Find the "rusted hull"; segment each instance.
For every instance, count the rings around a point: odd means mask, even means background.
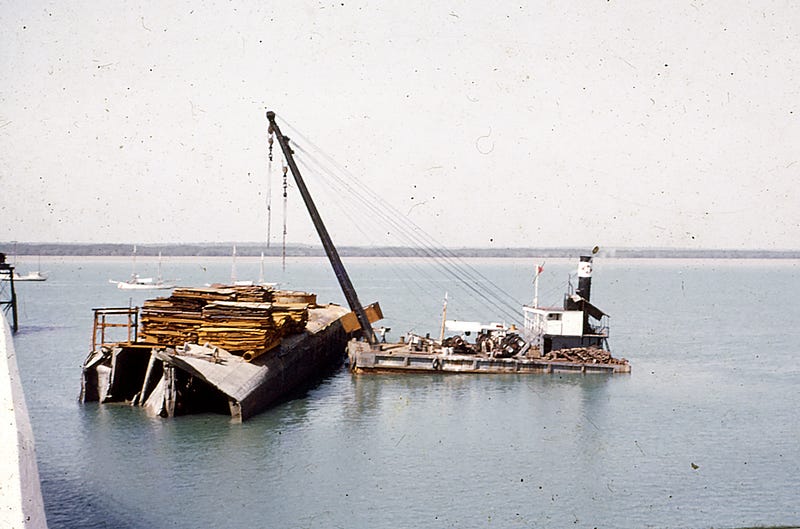
[[[268,355],[264,364],[264,376],[255,382],[245,396],[238,401],[242,420],[252,417],[311,382],[329,373],[335,368],[343,363],[345,356],[347,336],[338,320],[322,331],[294,341],[286,341],[275,355]]]
[[[570,372],[577,373],[630,373],[631,369],[629,363],[583,363],[555,361],[524,357],[494,358],[487,355],[474,354],[454,354],[414,351],[407,347],[394,345],[374,348],[363,342],[350,341],[348,345],[348,355],[352,371],[359,373],[401,372],[484,373],[495,373],[538,374]]]

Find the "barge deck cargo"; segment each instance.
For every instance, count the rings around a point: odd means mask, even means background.
[[[630,373],[630,364],[626,361],[603,362],[591,357],[591,353],[586,350],[576,350],[575,354],[584,354],[586,359],[577,358],[577,361],[563,360],[550,360],[522,355],[507,358],[493,357],[487,354],[457,354],[435,349],[429,351],[414,351],[412,347],[405,344],[383,344],[379,347],[371,348],[367,343],[352,340],[348,345],[348,352],[351,368],[355,373],[377,372],[437,372],[460,373],[497,373],[538,374],[567,372],[590,373]]]
[[[583,373],[630,373],[631,367],[626,359],[613,357],[608,347],[608,316],[590,302],[592,256],[581,256],[578,268],[578,288],[573,292],[567,292],[562,307],[540,307],[536,293],[533,304],[523,306],[524,323],[521,333],[514,325],[496,324],[446,320],[446,303],[443,311],[441,336],[437,339],[409,334],[398,344],[370,344],[354,340],[348,343],[348,354],[351,370],[357,373],[384,372],[528,373],[578,372]],[[543,268],[537,266],[537,275],[534,281],[538,293],[538,277]],[[445,338],[445,329],[459,333]]]

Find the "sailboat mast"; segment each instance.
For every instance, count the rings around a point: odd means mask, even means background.
[[[136,270],[136,261],[137,249],[136,245],[133,246],[132,273],[132,280],[135,281],[137,277]]]
[[[230,281],[232,285],[236,283],[237,279],[236,268],[236,247],[237,246],[233,245],[232,256],[231,273],[231,277]]]
[[[267,115],[272,130],[281,147],[288,165],[291,170],[298,188],[310,215],[332,267],[350,308],[356,315],[365,337],[370,344],[376,344],[377,340],[365,311],[359,300],[356,292],[333,243],[294,160],[292,151],[289,145],[289,139],[283,136],[275,120],[275,113],[268,110]]]

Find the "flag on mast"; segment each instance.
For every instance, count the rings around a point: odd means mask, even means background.
[[[534,292],[533,307],[538,309],[538,297],[539,277],[542,273],[544,269],[544,263],[536,266],[536,273],[534,279]]]

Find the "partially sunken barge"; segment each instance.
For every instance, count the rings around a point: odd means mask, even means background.
[[[608,348],[609,317],[590,302],[592,256],[581,256],[578,270],[579,285],[576,291],[565,294],[563,307],[538,307],[538,300],[531,306],[523,306],[524,326],[522,330],[499,323],[486,324],[445,319],[446,311],[443,315],[441,336],[437,339],[410,334],[398,343],[383,343],[375,345],[353,340],[348,345],[348,354],[351,370],[358,373],[383,372],[536,373],[572,372],[587,373],[630,373],[631,367],[626,359],[613,357]],[[456,331],[455,335],[445,338],[445,330]]]
[[[122,402],[145,407],[154,415],[166,417],[197,412],[228,412],[234,420],[246,420],[313,381],[344,361],[347,341],[353,336],[361,336],[371,343],[377,343],[371,323],[383,317],[378,303],[363,307],[294,160],[288,138],[282,134],[273,111],[267,113],[270,138],[270,161],[273,134],[281,149],[351,310],[334,304],[318,305],[314,294],[275,290],[263,285],[221,286],[214,288],[175,288],[170,297],[146,301],[140,313],[137,308],[94,308],[93,348],[83,364],[81,402]],[[115,342],[107,339],[106,333],[124,329],[126,336]]]
[[[349,332],[358,327],[353,313],[337,304],[318,305],[314,294],[275,290],[260,286],[219,286],[211,288],[176,288],[171,296],[146,301],[140,311],[135,308],[95,308],[93,348],[83,365],[81,402],[125,403],[145,407],[152,415],[166,417],[199,412],[229,413],[234,420],[246,420],[342,363]],[[120,342],[107,343],[107,336],[122,328],[128,337]],[[380,309],[367,308],[372,313]]]

